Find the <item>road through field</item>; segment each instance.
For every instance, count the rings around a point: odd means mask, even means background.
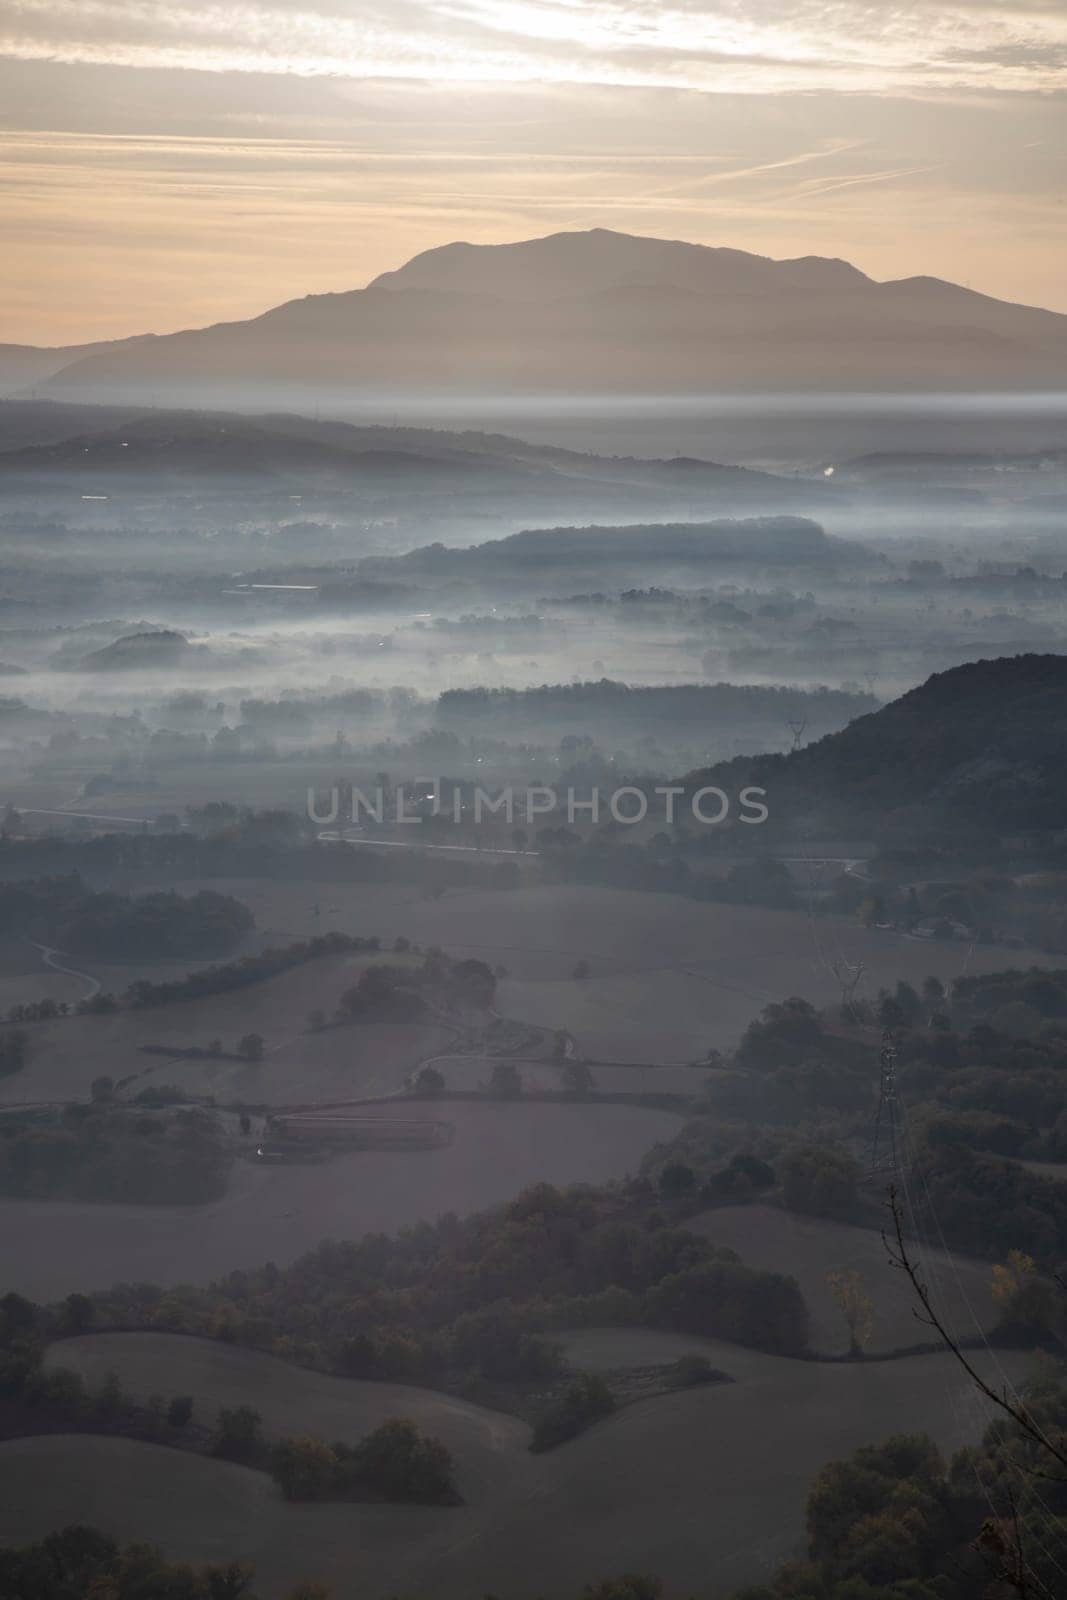
[[[33,941],[29,942],[41,953],[45,966],[61,974],[77,979],[85,985],[85,998],[91,998],[100,992],[102,987],[101,980],[92,975],[66,965],[60,959],[62,952]]]

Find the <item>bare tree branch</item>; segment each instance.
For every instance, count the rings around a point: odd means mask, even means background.
[[[929,1291],[909,1253],[903,1230],[903,1218],[895,1186],[891,1186],[888,1192],[888,1202],[893,1220],[894,1237],[890,1239],[884,1231],[882,1238],[892,1264],[906,1274],[923,1311],[915,1310],[916,1317],[934,1330],[980,1392],[999,1408],[1043,1451],[1067,1471],[1067,1453],[1050,1440],[1024,1407],[1009,1399],[1007,1390],[997,1391],[979,1374],[957,1341],[934,1310]],[[1065,1478],[1056,1478],[1059,1483],[1067,1482]]]

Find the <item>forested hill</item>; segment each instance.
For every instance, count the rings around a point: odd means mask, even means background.
[[[687,789],[710,783],[733,789],[742,781],[765,787],[773,820],[788,825],[811,817],[852,837],[862,828],[877,835],[898,824],[953,821],[954,826],[1009,832],[1067,827],[1064,799],[1067,776],[1067,656],[1030,654],[970,663],[936,675],[892,703],[805,747],[785,755],[748,756],[686,777]]]

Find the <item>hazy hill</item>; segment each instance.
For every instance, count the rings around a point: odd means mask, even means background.
[[[866,826],[879,833],[892,824],[916,823],[915,844],[920,843],[922,822],[943,822],[1010,833],[1063,827],[1063,774],[1067,767],[1067,656],[1027,654],[970,663],[936,675],[897,700],[797,752],[743,759],[686,778],[687,784],[749,781],[766,787],[773,817],[788,826],[813,814],[847,829],[850,838]]]
[[[673,574],[696,573],[706,581],[711,570],[734,564],[811,569],[842,564],[867,565],[878,559],[862,546],[828,536],[816,521],[797,516],[767,516],[688,523],[660,523],[532,529],[462,549],[435,543],[398,556],[368,557],[359,564],[359,577],[379,582],[429,584],[442,583],[535,585],[542,594],[550,583],[615,585],[650,575],[663,582]]]
[[[109,645],[88,654],[82,658],[80,665],[83,670],[98,671],[113,671],[170,669],[180,667],[192,652],[192,648],[182,634],[169,630],[155,630],[121,637]]]
[[[9,391],[33,388],[72,363],[105,353],[119,346],[130,348],[152,335],[140,335],[129,339],[114,341],[101,341],[71,346],[40,347],[8,343],[0,344],[0,390]]]
[[[0,383],[10,392],[31,380],[52,397],[263,404],[287,396],[289,404],[316,395],[358,394],[698,392],[726,388],[805,390],[1062,386],[1067,364],[1067,316],[1002,302],[926,276],[879,284],[843,261],[811,257],[777,262],[754,254],[594,230],[496,246],[454,244],[426,252],[360,290],[293,300],[248,321],[64,352],[0,351]]]
[[[559,448],[533,445],[503,435],[409,427],[362,426],[285,414],[262,415],[9,401],[0,403],[0,486],[9,489],[57,488],[67,479],[114,493],[126,482],[139,491],[148,477],[154,487],[186,480],[251,479],[296,488],[316,487],[393,492],[497,493],[545,496],[556,504],[645,500],[649,508],[680,507],[692,496],[728,511],[739,502],[754,510],[816,507],[841,498],[836,486],[690,458],[663,460],[597,456]]]

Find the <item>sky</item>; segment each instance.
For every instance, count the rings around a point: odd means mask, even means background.
[[[879,280],[929,272],[998,296],[1067,311],[1067,0],[890,0],[485,0],[0,0],[0,342],[63,344],[242,318],[303,294],[355,288],[421,250],[456,239],[491,243],[595,225],[777,255],[842,256]]]

